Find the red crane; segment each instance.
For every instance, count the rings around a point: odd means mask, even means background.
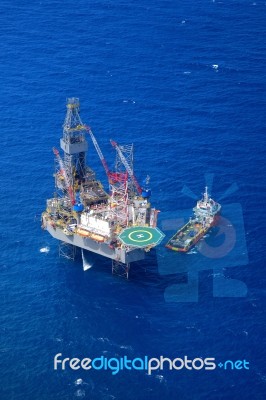
[[[90,127],[86,125],[86,129],[89,134],[91,138],[95,148],[101,161],[105,171],[108,178],[109,183],[120,182],[125,182],[127,179],[127,175],[129,174],[123,173],[111,172],[104,157],[96,139]]]
[[[110,143],[111,141],[112,146],[116,149],[121,160],[133,182],[135,187],[136,187],[138,193],[141,194],[142,194],[142,189],[135,176],[132,169],[122,152],[119,146],[115,141],[111,140]]]

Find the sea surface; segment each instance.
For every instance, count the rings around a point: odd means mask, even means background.
[[[78,399],[105,400],[180,399],[185,400],[226,399],[265,399],[266,388],[265,351],[265,231],[266,69],[266,2],[261,0],[78,0],[2,0],[0,8],[0,121],[1,154],[0,161],[1,202],[0,365],[0,400],[63,400]],[[84,273],[80,253],[74,261],[59,258],[57,242],[40,225],[40,217],[47,200],[54,192],[52,147],[59,145],[65,113],[66,97],[80,97],[82,121],[91,127],[109,164],[113,166],[114,154],[108,139],[134,144],[135,174],[141,182],[149,173],[152,190],[152,203],[161,211],[159,225],[167,236],[158,249],[147,254],[147,261],[132,264],[129,281],[111,275],[110,260],[86,254],[92,267]],[[53,370],[53,359],[58,352],[67,357],[126,357],[130,359],[148,357],[188,358],[212,357],[218,362],[247,360],[249,369],[181,370],[156,370],[150,375],[140,370],[124,370],[114,375],[108,370]],[[164,244],[179,224],[188,219],[197,198],[201,196],[207,183],[214,199],[223,203],[222,226],[216,228],[188,254],[176,254],[165,249]],[[91,143],[87,161],[107,187],[106,176]]]

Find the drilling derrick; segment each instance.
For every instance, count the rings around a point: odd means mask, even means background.
[[[73,180],[77,180],[80,182],[84,180],[86,173],[86,153],[88,149],[88,143],[85,137],[86,128],[83,124],[79,115],[79,99],[75,98],[69,98],[67,101],[67,112],[63,126],[63,136],[60,141],[61,148],[64,152],[64,162],[66,170],[69,176],[72,176]],[[72,185],[76,184],[72,181]]]

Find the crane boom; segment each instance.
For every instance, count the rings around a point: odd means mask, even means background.
[[[90,135],[96,150],[98,154],[103,166],[108,177],[109,177],[110,173],[107,163],[104,157],[96,139],[92,132],[91,128],[88,126],[86,126],[86,129],[87,131]]]
[[[53,148],[53,152],[55,155],[57,159],[62,173],[65,181],[66,187],[68,191],[69,195],[72,205],[76,204],[75,203],[75,199],[72,186],[71,185],[68,174],[67,174],[64,163],[60,155],[58,150],[54,147]]]
[[[126,169],[134,184],[139,194],[143,193],[142,192],[142,189],[134,175],[133,171],[123,154],[119,146],[115,141],[112,140],[110,141],[112,145],[117,151],[122,162]]]
[[[107,176],[109,183],[119,182],[123,182],[127,181],[128,175],[128,173],[112,172],[109,168],[100,148],[96,139],[92,132],[91,128],[89,126],[85,126],[85,128],[89,134],[91,138],[95,148],[101,161]]]

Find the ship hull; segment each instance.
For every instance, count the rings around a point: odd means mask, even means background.
[[[172,244],[167,244],[166,247],[172,250],[177,252],[181,252],[185,253],[189,251],[204,235],[208,232],[211,227],[209,227],[209,228],[202,232],[201,234],[197,235],[197,237],[193,239],[189,245],[185,247],[177,247],[170,245]]]
[[[186,253],[191,250],[191,248],[195,246],[204,235],[216,224],[219,217],[217,214],[213,219],[213,220],[209,225],[205,227],[201,224],[196,224],[193,222],[189,222],[176,232],[174,236],[169,240],[165,247],[174,251],[179,252]],[[197,234],[193,237],[189,237],[190,232],[194,232],[196,227],[197,231],[198,230]],[[181,235],[184,235],[181,240],[180,237]]]

